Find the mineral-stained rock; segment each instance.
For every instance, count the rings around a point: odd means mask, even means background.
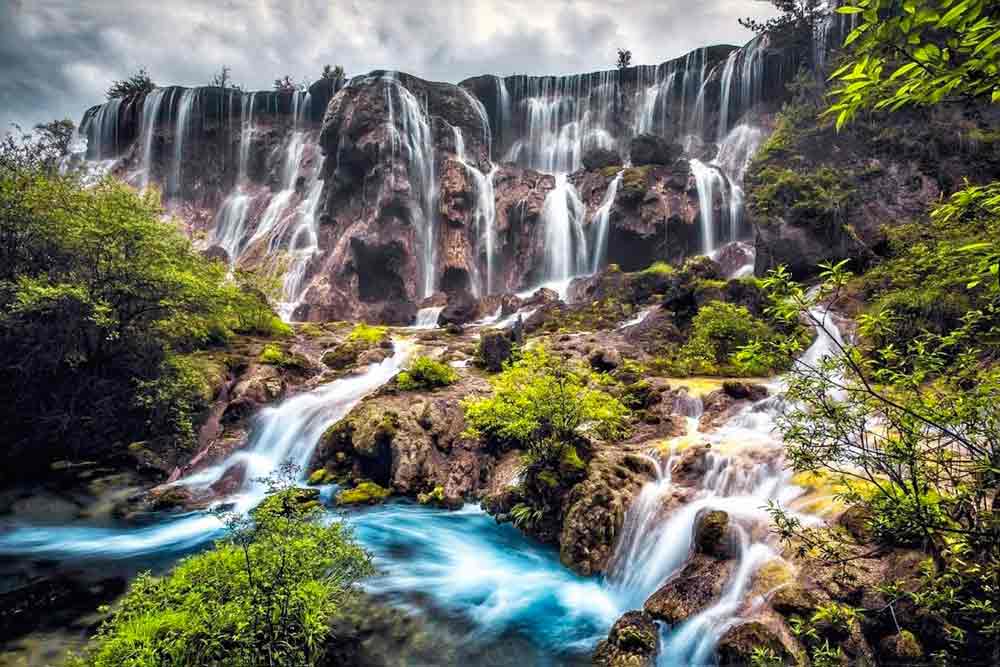
[[[507,331],[487,330],[480,335],[479,353],[484,369],[494,373],[501,371],[505,362],[511,357],[513,350],[513,342]]]
[[[470,292],[462,290],[449,294],[448,303],[438,316],[438,325],[443,327],[452,324],[462,325],[474,321],[479,315],[479,301]]]
[[[638,166],[653,164],[664,165],[670,164],[683,154],[683,147],[677,144],[672,144],[659,135],[643,134],[635,136],[631,141],[630,148],[630,156],[633,165]]]
[[[734,560],[720,560],[697,552],[682,570],[673,576],[645,602],[644,608],[652,617],[671,625],[681,622],[702,611],[719,598],[736,565]]]
[[[584,168],[591,171],[599,170],[611,166],[623,164],[620,156],[614,150],[596,147],[585,152],[582,159]]]
[[[591,367],[598,371],[607,372],[613,370],[621,365],[622,361],[621,353],[617,349],[611,348],[600,348],[592,353],[589,359]]]
[[[735,399],[742,400],[749,400],[755,402],[762,400],[768,396],[768,392],[767,388],[761,385],[752,383],[734,380],[728,380],[723,382],[723,391],[729,396]]]
[[[695,521],[693,545],[697,552],[719,558],[725,558],[733,556],[732,540],[729,531],[729,517],[726,512],[719,510],[709,510],[700,512]]]
[[[741,667],[751,664],[754,648],[768,648],[782,664],[794,664],[793,654],[787,649],[781,637],[776,631],[760,621],[753,620],[748,622],[742,623],[726,631],[720,640],[717,649],[719,665],[723,667]]]
[[[608,638],[599,643],[593,655],[593,664],[602,667],[652,667],[659,648],[659,631],[653,619],[647,614],[641,611],[629,611],[616,621],[612,627]]]
[[[593,456],[587,468],[585,479],[571,489],[563,503],[566,510],[559,539],[561,562],[580,574],[590,575],[605,571],[628,508],[643,484],[654,477],[655,472],[650,461],[636,453],[616,448],[601,448]]]

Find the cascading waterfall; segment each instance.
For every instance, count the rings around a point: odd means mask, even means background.
[[[413,94],[402,84],[393,72],[384,77],[386,83],[385,98],[388,109],[393,161],[401,157],[407,161],[410,178],[420,196],[418,213],[422,260],[422,297],[428,297],[433,293],[436,285],[436,222],[435,203],[437,191],[434,170],[434,143],[429,119],[425,110]]]
[[[118,135],[119,119],[122,103],[121,99],[112,99],[101,105],[95,113],[87,118],[80,131],[87,139],[88,144],[87,160],[106,161],[116,157],[120,152],[119,139]]]
[[[174,139],[174,152],[168,189],[169,194],[176,197],[182,193],[183,186],[182,177],[183,173],[182,169],[184,158],[184,145],[186,138],[189,133],[193,110],[196,104],[199,94],[199,88],[188,88],[183,90],[177,105],[175,116]]]
[[[585,207],[572,183],[570,183],[566,174],[558,174],[555,179],[555,188],[547,194],[542,211],[545,245],[545,279],[550,282],[564,282],[586,270],[587,256],[586,240],[582,226]]]
[[[485,253],[486,265],[485,277],[480,276],[477,287],[480,295],[488,295],[493,293],[493,287],[496,234],[495,230],[496,210],[494,179],[500,166],[491,163],[489,172],[485,175],[466,159],[464,138],[459,127],[452,127],[455,145],[455,156],[475,183],[476,201],[473,213],[473,226],[480,240],[480,250]],[[488,119],[484,119],[488,126]]]
[[[725,199],[726,183],[722,174],[716,167],[704,163],[696,159],[690,159],[690,168],[695,178],[699,202],[699,213],[702,244],[702,254],[709,255],[715,250],[717,236],[715,226],[714,206],[717,194]]]
[[[317,217],[322,192],[323,184],[319,177],[323,169],[323,159],[312,172],[306,198],[302,201],[297,212],[298,223],[291,231],[287,245],[292,260],[286,271],[283,283],[283,297],[279,312],[286,321],[290,320],[301,301],[304,279],[310,262],[319,250],[319,231]]]
[[[160,109],[167,92],[164,88],[157,88],[147,94],[143,100],[140,139],[142,146],[140,189],[146,189],[150,181],[152,169],[153,145],[153,139],[155,135],[155,129],[160,113]]]
[[[623,169],[617,173],[608,186],[604,199],[594,215],[595,237],[593,252],[593,260],[591,266],[591,272],[595,274],[606,261],[611,211],[624,173]]]

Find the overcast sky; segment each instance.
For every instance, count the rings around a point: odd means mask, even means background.
[[[738,16],[770,16],[771,5],[760,0],[119,0],[0,0],[0,131],[15,121],[26,127],[38,122],[67,116],[77,122],[86,108],[102,101],[109,82],[145,65],[157,84],[205,85],[222,64],[231,66],[234,80],[249,89],[269,88],[275,77],[289,73],[297,80],[317,78],[324,63],[343,64],[349,76],[377,69],[398,69],[429,79],[456,82],[475,74],[557,74],[582,72],[613,67],[618,47],[630,48],[635,64],[658,63],[700,46],[719,43],[742,44],[752,36],[737,24]]]

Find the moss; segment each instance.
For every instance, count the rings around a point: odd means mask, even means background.
[[[606,178],[612,178],[616,176],[622,169],[622,165],[614,165],[605,167],[600,170],[602,175]]]
[[[285,353],[280,347],[274,344],[266,344],[259,356],[258,360],[262,363],[274,365],[281,365],[285,359]]]
[[[560,485],[559,479],[553,471],[543,470],[537,474],[537,479],[550,488],[556,488]]]
[[[312,486],[317,486],[330,484],[335,481],[335,475],[330,471],[325,468],[319,468],[310,475],[308,479],[308,484]]]
[[[635,167],[629,168],[624,171],[621,184],[621,188],[626,199],[631,195],[633,197],[644,193],[648,190],[649,184],[649,174],[652,167],[649,164],[641,167]]]
[[[359,484],[353,488],[342,491],[337,494],[336,499],[338,505],[376,504],[382,502],[390,495],[390,491],[372,482],[366,481]]]
[[[851,184],[856,181],[856,174],[848,169],[838,169],[822,166],[812,170],[773,166],[768,166],[755,174],[749,202],[749,206],[756,220],[765,225],[774,225],[782,222],[819,231],[828,231],[840,226],[843,221],[843,212],[856,191]]]
[[[377,344],[388,338],[388,328],[384,326],[375,326],[362,323],[358,323],[352,330],[348,337],[348,341],[353,341],[365,343],[372,345]]]
[[[586,463],[581,459],[575,446],[569,445],[563,449],[560,464],[561,468],[567,468],[574,471],[581,471],[586,469]]]
[[[664,261],[657,261],[652,264],[638,273],[641,275],[650,275],[669,276],[676,273],[676,269],[668,263]]]
[[[445,500],[444,488],[440,485],[436,485],[433,490],[427,493],[422,493],[418,494],[418,503],[425,505],[439,505],[444,504]]]

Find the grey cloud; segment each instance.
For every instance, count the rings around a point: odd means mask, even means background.
[[[397,69],[430,79],[456,82],[476,74],[561,74],[613,67],[617,47],[630,48],[636,63],[658,63],[707,44],[745,42],[750,36],[735,20],[742,15],[769,16],[770,4],[754,0],[434,0],[388,1],[270,0],[217,2],[181,0],[142,3],[108,0],[0,0],[0,129],[16,121],[24,126],[64,116],[78,120],[85,108],[101,102],[108,83],[144,65],[159,84],[204,85],[223,63],[231,66],[235,80],[252,89],[267,89],[275,77],[290,73],[296,80],[316,78],[324,63],[341,63],[350,75],[377,69]]]

